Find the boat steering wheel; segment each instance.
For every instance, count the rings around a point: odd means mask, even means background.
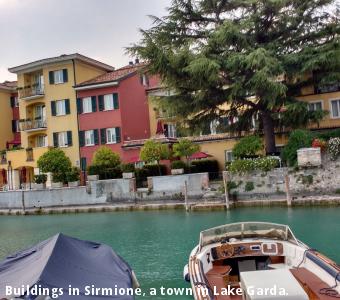
[[[229,244],[230,243],[225,243],[220,246],[218,250],[219,254],[219,257],[224,258],[231,258],[234,254],[235,249],[234,249],[233,245]]]

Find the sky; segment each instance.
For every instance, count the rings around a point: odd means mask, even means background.
[[[0,54],[0,82],[7,80],[16,80],[16,75],[9,73],[7,68],[19,65],[40,59],[77,52],[111,65],[117,68],[126,65],[131,59],[125,53],[124,48],[140,40],[139,28],[149,28],[152,24],[148,15],[162,16],[166,14],[166,9],[170,4],[171,0],[0,0],[0,25],[1,31]]]

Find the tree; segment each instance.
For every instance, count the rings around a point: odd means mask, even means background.
[[[141,159],[147,163],[152,164],[156,162],[158,166],[160,176],[161,174],[160,161],[169,158],[169,153],[168,146],[152,140],[148,140],[141,149],[140,156]]]
[[[53,148],[48,151],[38,158],[37,165],[41,172],[46,173],[52,173],[54,183],[55,182],[60,182],[67,183],[67,174],[72,170],[72,165],[70,160],[61,149]]]
[[[239,121],[229,126],[231,130],[247,130],[251,126],[253,118],[258,118],[264,136],[267,153],[275,152],[275,127],[293,112],[297,110],[300,121],[320,119],[321,115],[317,113],[309,113],[307,104],[299,104],[296,98],[302,87],[310,86],[331,85],[340,81],[339,23],[338,11],[334,9],[336,0],[173,0],[166,17],[160,18],[154,17],[154,26],[150,29],[142,31],[143,37],[140,43],[128,48],[129,52],[149,62],[148,71],[154,74],[159,74],[164,83],[173,93],[160,99],[159,104],[170,107],[191,126],[204,123],[224,117],[231,120],[237,117]],[[297,127],[302,125],[293,123],[289,123],[290,127]],[[282,109],[289,105],[289,110]]]
[[[238,143],[235,144],[232,151],[235,158],[242,158],[253,157],[258,154],[262,149],[263,151],[263,143],[261,138],[257,136],[248,136],[240,139]]]
[[[103,146],[97,150],[95,151],[92,162],[92,165],[97,166],[101,166],[104,168],[117,168],[120,164],[121,163],[120,156],[116,153],[112,151],[109,147]]]
[[[199,145],[195,144],[191,141],[187,139],[183,138],[185,139],[180,139],[178,142],[173,145],[173,152],[174,156],[181,157],[185,157],[187,162],[187,165],[189,165],[189,157],[193,154],[199,151],[200,149]]]

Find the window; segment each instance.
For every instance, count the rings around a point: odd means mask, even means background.
[[[59,116],[66,115],[66,105],[65,100],[59,100],[57,101],[56,102],[56,116]]]
[[[117,141],[116,128],[110,128],[106,129],[106,132],[107,144],[110,144],[117,143]]]
[[[19,126],[20,122],[19,120],[15,120],[15,132],[18,133],[20,132],[20,124]]]
[[[91,146],[95,145],[95,143],[94,130],[87,130],[89,131],[85,131],[85,146]]]
[[[210,134],[214,135],[217,134],[217,129],[219,125],[220,124],[218,120],[214,120],[210,122]]]
[[[83,103],[83,113],[91,113],[92,111],[92,101],[91,97],[87,97],[82,99]]]
[[[60,132],[56,135],[58,136],[58,146],[61,147],[67,147],[68,145],[67,132]]]
[[[112,94],[107,94],[109,95],[104,95],[104,110],[112,110],[114,109],[113,96]]]
[[[311,111],[315,111],[322,110],[322,101],[316,101],[318,102],[314,102],[308,103],[308,110]]]
[[[176,128],[175,124],[165,124],[164,127],[165,131],[165,135],[166,137],[175,138],[176,136]]]
[[[36,147],[47,147],[47,136],[45,135],[38,135],[36,138]]]
[[[228,162],[232,162],[234,159],[233,155],[232,150],[226,150],[225,153],[225,161]]]
[[[338,100],[333,100],[331,101],[331,105],[332,117],[335,118],[340,118],[340,99]]]
[[[16,95],[14,98],[14,105],[15,107],[19,107],[19,103],[18,98]]]
[[[64,83],[63,72],[62,70],[57,70],[59,71],[54,71],[54,84]]]

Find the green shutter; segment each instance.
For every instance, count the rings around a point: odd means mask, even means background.
[[[58,133],[53,133],[53,143],[54,147],[58,147]]]
[[[114,109],[119,109],[119,106],[118,95],[119,94],[115,93],[113,95],[113,103]]]
[[[102,95],[98,96],[98,101],[99,111],[103,111],[104,109],[104,97],[105,96]]]
[[[12,120],[12,132],[15,133],[17,132],[17,124],[16,120]]]
[[[86,171],[87,167],[87,161],[86,157],[81,157],[80,162],[80,166],[82,171]]]
[[[70,113],[70,100],[69,99],[65,99],[65,107],[66,115],[69,115]]]
[[[93,130],[94,132],[94,141],[95,145],[99,145],[99,136],[98,129]]]
[[[116,143],[120,143],[121,141],[121,129],[118,127],[115,128],[116,134]]]
[[[81,98],[77,98],[77,110],[78,114],[81,114],[83,111],[82,99]]]
[[[52,116],[56,116],[56,102],[55,101],[51,101],[51,112]]]
[[[84,147],[85,145],[85,132],[83,131],[79,131],[79,145],[80,147]]]
[[[92,112],[96,112],[97,110],[96,96],[92,96],[91,98],[92,108]]]
[[[63,69],[63,81],[64,83],[68,82],[68,70],[67,69]]]
[[[50,84],[54,84],[54,71],[50,71],[49,74],[49,82]]]
[[[67,131],[67,143],[69,147],[73,145],[72,135],[72,131]]]
[[[15,97],[11,96],[10,99],[10,104],[12,108],[15,107]]]
[[[101,144],[106,144],[107,141],[106,136],[106,129],[100,129],[101,139]]]

